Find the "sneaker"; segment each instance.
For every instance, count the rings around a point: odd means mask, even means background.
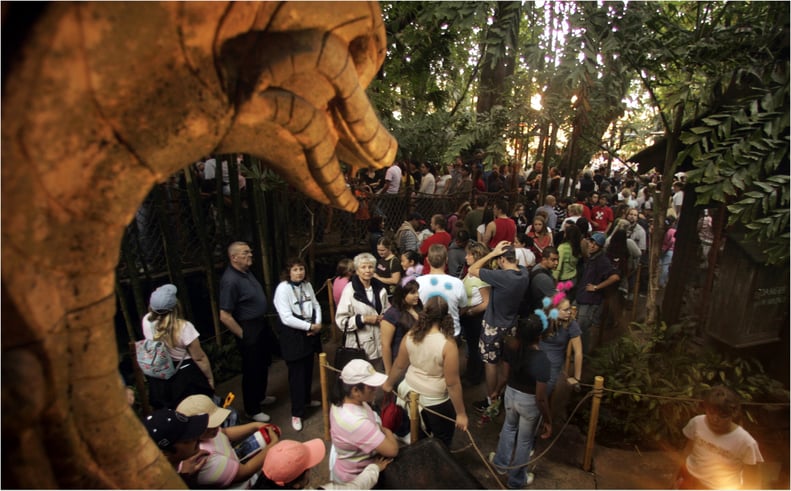
[[[473,403],[473,408],[479,412],[483,412],[488,408],[490,404],[487,398],[482,399],[484,400],[477,401]]]
[[[263,412],[259,412],[259,413],[248,417],[253,421],[265,423],[270,421],[270,416]]]
[[[496,452],[490,452],[488,456],[488,460],[490,464],[492,464],[493,467],[496,473],[497,472],[500,476],[507,474],[507,471],[503,470],[502,470],[495,464],[494,463],[494,459],[496,455]]]
[[[308,405],[310,407],[319,407],[322,405],[321,401],[315,400],[311,400]]]
[[[502,401],[499,398],[492,402],[492,403],[485,411],[486,414],[491,417],[495,417],[499,415]]]
[[[300,431],[303,429],[302,420],[301,418],[297,417],[292,417],[291,421],[292,427],[295,431]]]
[[[267,396],[259,403],[262,405],[268,405],[272,404],[276,401],[276,397],[274,396]]]
[[[521,487],[517,488],[510,488],[510,485],[509,488],[512,489],[522,489],[526,488],[531,485],[534,481],[535,477],[534,473],[528,472],[526,474],[526,482]]]
[[[535,474],[531,472],[528,472],[526,475],[526,481],[525,486],[531,486],[535,479]]]

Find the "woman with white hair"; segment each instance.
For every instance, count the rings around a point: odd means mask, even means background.
[[[347,332],[345,343],[347,347],[357,348],[358,344],[365,352],[370,362],[379,370],[384,370],[382,358],[380,325],[384,313],[389,307],[386,285],[374,277],[377,260],[371,253],[360,253],[354,259],[355,274],[343,290],[336,312],[336,324],[342,332]]]
[[[192,394],[204,394],[210,397],[214,395],[214,380],[210,362],[199,342],[199,333],[192,323],[182,318],[181,308],[177,298],[177,289],[175,285],[165,284],[156,289],[150,296],[149,311],[142,319],[142,328],[145,339],[163,341],[171,358],[178,368],[177,372],[168,380],[148,376],[149,388],[149,399],[153,409],[166,408],[175,409],[181,400]]]

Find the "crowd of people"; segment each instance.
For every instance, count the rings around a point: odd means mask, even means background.
[[[464,192],[482,189],[523,189],[528,202],[511,203],[501,196],[489,203],[483,194],[461,204],[452,215],[435,214],[427,219],[413,211],[370,244],[371,250],[339,261],[332,288],[335,307],[334,328],[344,332],[345,347],[359,349],[359,356],[339,368],[330,411],[330,481],[323,489],[370,489],[398,451],[404,437],[381,414],[382,392],[395,394],[403,407],[410,391],[418,393],[421,435],[433,436],[450,448],[456,431],[466,431],[469,424],[468,410],[480,413],[483,423],[505,412],[497,446],[488,458],[506,476],[509,489],[531,485],[535,476],[526,469],[536,437],[547,438],[552,434],[551,396],[559,384],[578,385],[583,377],[583,355],[594,349],[591,331],[602,323],[602,304],[631,295],[637,265],[646,260],[653,195],[631,181],[608,178],[600,171],[583,173],[572,201],[559,171],[551,168],[543,206],[535,202],[541,182],[541,163],[523,177],[506,165],[485,177],[458,159],[449,173],[436,176],[425,162],[413,169],[394,165],[383,174],[366,168],[359,178],[372,193],[396,193],[405,182],[422,194]],[[279,441],[279,430],[262,409],[276,400],[267,393],[272,344],[278,342],[287,367],[292,429],[301,432],[307,409],[320,404],[312,399],[314,358],[322,350],[321,333],[325,319],[302,258],[287,259],[271,303],[278,315],[276,337],[264,318],[270,307],[261,285],[250,270],[255,255],[247,242],[233,242],[228,248],[228,265],[219,283],[220,320],[236,338],[242,357],[242,391],[245,425],[229,424],[230,411],[219,405],[210,362],[201,348],[196,328],[181,316],[175,285],[164,285],[153,292],[143,326],[145,338],[164,342],[178,370],[170,380],[149,379],[150,399],[155,412],[144,420],[151,436],[191,487],[302,488],[310,472],[328,453],[323,441]],[[710,454],[697,447],[688,461],[684,477],[708,483],[719,482],[702,468]],[[666,285],[675,239],[673,226],[682,206],[671,212],[662,248],[662,286]],[[267,446],[252,458],[240,460],[233,446],[259,432]],[[684,433],[696,442],[702,428],[719,435],[734,429],[690,422]],[[738,465],[760,462],[760,454],[742,434],[752,457],[740,453]],[[705,418],[723,420],[735,412],[716,407]],[[481,399],[465,408],[463,390],[478,391]],[[568,345],[574,360],[565,364]],[[704,234],[711,223],[698,224]]]

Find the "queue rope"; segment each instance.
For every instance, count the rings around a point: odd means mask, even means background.
[[[665,396],[628,391],[603,387],[602,386],[602,391],[616,394],[631,395],[648,398],[655,399],[670,400],[684,402],[703,402],[703,400],[699,398]],[[754,406],[790,406],[791,403],[787,402],[752,402],[744,401],[740,403],[743,406],[747,405]],[[593,388],[593,385],[579,382],[578,386],[584,387]]]
[[[543,458],[555,444],[566,429],[576,413],[583,403],[595,395],[595,390],[590,390],[576,405],[560,430],[554,437],[548,446],[538,455],[529,459],[526,463],[513,466],[497,466],[498,469],[506,471],[534,465]],[[506,489],[487,458],[482,453],[468,428],[464,430],[471,443],[461,448],[449,452],[454,453],[460,453],[472,447],[491,474],[502,488]],[[617,394],[632,395],[649,398],[687,402],[701,402],[702,399],[683,397],[662,396],[658,395],[640,393],[602,387],[601,391]],[[456,421],[425,406],[418,402],[419,407],[423,410],[454,423]],[[789,403],[767,403],[743,402],[742,405],[785,406],[789,406]],[[324,366],[338,373],[342,371],[326,363]],[[578,386],[594,389],[593,385],[579,382]]]

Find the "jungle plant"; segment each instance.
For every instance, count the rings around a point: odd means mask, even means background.
[[[715,385],[723,384],[736,391],[744,402],[788,401],[788,391],[784,390],[782,384],[767,375],[759,361],[723,353],[710,346],[699,346],[693,339],[695,325],[691,322],[667,326],[664,322],[654,327],[633,323],[628,334],[608,345],[598,348],[591,358],[590,365],[592,372],[605,378],[605,393],[602,401],[597,431],[604,441],[614,443],[613,434],[623,439],[617,443],[669,444],[678,447],[685,440],[681,431],[690,417],[699,413],[698,401],[706,390]],[[756,423],[755,409],[748,405],[743,407],[744,418],[751,423]],[[589,418],[589,408],[578,413],[585,427]]]

